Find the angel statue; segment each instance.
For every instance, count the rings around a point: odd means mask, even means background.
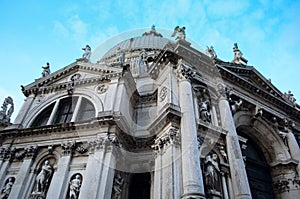
[[[217,56],[213,46],[208,47],[207,45],[206,53],[208,56],[209,54],[211,58],[217,58]]]
[[[179,26],[176,26],[174,30],[172,35],[171,36],[171,37],[175,37],[176,35],[177,34],[178,34],[176,38],[176,40],[185,40],[186,36],[185,31],[185,27],[180,28]]]

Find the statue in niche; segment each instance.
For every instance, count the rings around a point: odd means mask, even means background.
[[[91,47],[88,45],[87,45],[83,48],[81,49],[85,51],[84,52],[82,56],[82,58],[88,60],[89,61],[91,54]]]
[[[114,183],[113,189],[114,191],[113,199],[120,199],[121,197],[122,187],[124,183],[124,180],[119,173],[115,176]]]
[[[219,175],[220,171],[217,160],[217,155],[215,154],[211,155],[207,155],[204,162],[206,168],[205,171],[205,179],[206,185],[209,191],[210,190],[216,190],[218,186],[217,185],[218,181],[219,183]]]
[[[217,56],[213,46],[208,47],[207,45],[206,54],[211,55],[209,56],[213,59],[218,57]]]
[[[50,179],[52,175],[52,166],[50,165],[48,160],[46,160],[43,165],[40,172],[39,173],[36,178],[36,182],[35,193],[45,193],[47,188],[50,181]]]
[[[42,75],[42,77],[46,77],[46,76],[50,75],[50,65],[48,61],[46,64],[46,66],[42,66],[43,70]]]
[[[5,99],[2,106],[1,105],[2,110],[0,112],[0,121],[10,122],[10,118],[14,110],[14,105],[13,100],[10,96],[6,98]],[[8,110],[8,105],[10,105],[9,109]]]
[[[69,189],[70,189],[69,194],[69,199],[76,199],[78,198],[81,186],[81,176],[78,174],[76,174],[75,178],[72,180],[71,180],[69,184],[70,184]]]
[[[220,152],[223,158],[224,162],[228,162],[228,158],[226,153],[225,150],[224,146],[220,146],[219,149]]]
[[[177,34],[176,40],[185,40],[186,36],[185,31],[186,28],[185,27],[179,28],[181,27],[177,26],[174,28],[173,35],[172,33],[171,37],[175,37]]]
[[[8,198],[11,191],[12,187],[14,183],[14,179],[15,178],[12,177],[8,178],[4,186],[1,191],[1,199],[6,199]]]
[[[210,110],[209,101],[207,100],[203,101],[200,104],[200,119],[205,122],[211,122],[211,117]]]

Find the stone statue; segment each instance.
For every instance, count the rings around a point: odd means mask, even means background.
[[[292,95],[291,91],[288,91],[288,93],[285,92],[284,94],[287,98],[289,100],[294,104],[296,103],[296,98],[295,100],[293,93]]]
[[[2,110],[0,112],[0,121],[6,122],[10,122],[10,117],[11,117],[14,110],[14,105],[13,100],[10,96],[6,98],[5,99],[2,106],[1,105]],[[8,110],[8,105],[10,105],[9,109]]]
[[[213,46],[208,47],[207,45],[206,54],[211,55],[209,56],[213,59],[218,57],[217,56]]]
[[[229,97],[229,101],[231,105],[231,110],[233,115],[234,114],[239,110],[241,106],[243,101],[240,99],[238,101],[234,101],[230,98]]]
[[[200,119],[204,121],[205,122],[211,122],[211,116],[210,111],[209,102],[210,101],[206,100],[200,103]]]
[[[1,194],[1,199],[7,199],[11,191],[12,187],[14,183],[14,179],[15,178],[11,177],[9,178],[8,178],[7,182],[3,188],[2,187]]]
[[[217,160],[217,155],[215,154],[213,154],[211,158],[211,155],[207,155],[204,162],[206,166],[205,175],[205,179],[206,185],[209,190],[216,190],[217,188],[217,184],[219,181],[219,175],[220,171]]]
[[[78,198],[81,186],[81,177],[78,173],[73,180],[71,180],[69,184],[70,184],[69,199],[76,199]]]
[[[234,53],[234,57],[232,61],[232,63],[243,64],[247,64],[248,60],[243,57],[243,53],[239,50],[237,43],[234,43],[233,51]]]
[[[180,28],[179,26],[176,26],[174,30],[172,35],[171,36],[171,37],[175,37],[177,33],[176,41],[177,40],[185,40],[186,36],[185,31],[186,28],[184,27]]]
[[[117,174],[114,180],[114,184],[113,188],[114,192],[114,196],[113,199],[120,199],[121,197],[122,187],[124,183],[124,179],[122,178],[120,174]]]
[[[36,178],[36,187],[35,192],[40,193],[45,193],[49,182],[52,175],[52,166],[50,165],[48,160],[46,160],[43,165],[40,172],[39,173]]]
[[[85,51],[84,52],[82,56],[82,58],[88,60],[89,61],[90,60],[91,52],[91,47],[88,45],[87,44],[85,48],[83,48],[81,49]]]
[[[224,146],[220,146],[219,150],[223,158],[224,162],[228,163],[226,162],[228,162],[228,158],[226,153],[225,150]]]
[[[122,65],[125,61],[125,54],[123,50],[121,50],[120,46],[117,50],[117,51],[119,55],[118,60]]]
[[[43,70],[42,75],[42,77],[46,77],[46,76],[50,75],[50,65],[47,61],[46,66],[42,66]]]

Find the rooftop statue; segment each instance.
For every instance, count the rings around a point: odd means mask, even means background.
[[[208,56],[209,54],[212,59],[217,58],[217,56],[213,46],[208,47],[207,45],[206,53]]]
[[[237,43],[234,43],[233,51],[234,53],[234,57],[232,61],[232,63],[243,64],[245,64],[246,65],[248,61],[248,60],[243,57],[243,53],[239,50]]]
[[[89,61],[90,60],[91,52],[91,47],[88,45],[86,45],[84,49],[83,47],[82,50],[84,50],[84,52],[82,56],[82,58],[88,60]]]
[[[171,37],[175,37],[177,34],[176,40],[185,40],[186,36],[185,31],[186,28],[184,27],[180,28],[179,26],[176,26],[174,30],[172,35],[171,36]]]
[[[287,98],[289,100],[294,104],[296,104],[296,100],[294,96],[291,92],[292,91],[288,91],[288,93],[285,92],[284,94]]]
[[[47,61],[46,66],[42,66],[43,70],[42,75],[42,77],[46,77],[46,76],[50,75],[50,65]]]
[[[6,122],[10,122],[10,118],[14,110],[14,105],[13,100],[10,96],[6,98],[5,99],[2,106],[1,105],[2,110],[0,112],[0,121]],[[10,105],[9,109],[8,106],[8,105]]]
[[[152,25],[151,30],[148,32],[143,33],[142,36],[147,36],[151,35],[154,36],[163,37],[162,34],[158,33],[155,28],[155,25]]]

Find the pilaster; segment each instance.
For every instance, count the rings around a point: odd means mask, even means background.
[[[32,164],[37,153],[38,149],[39,148],[35,145],[31,146],[25,147],[25,157],[18,173],[16,177],[16,179],[11,191],[11,193],[8,198],[8,199],[25,198],[26,191],[25,188],[27,184],[30,180],[28,180],[28,178]]]
[[[63,151],[62,155],[58,161],[57,166],[57,170],[54,174],[52,178],[50,186],[47,194],[47,198],[51,199],[52,198],[63,198],[64,196],[64,189],[67,182],[67,177],[72,154],[75,147],[75,141],[69,141],[61,144]]]

